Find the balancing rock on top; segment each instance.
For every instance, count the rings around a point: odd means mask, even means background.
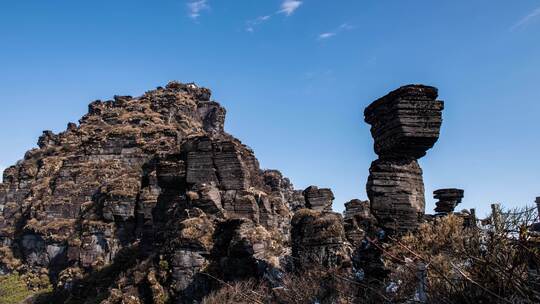
[[[332,211],[332,204],[334,199],[334,195],[331,189],[323,188],[320,189],[316,186],[310,186],[304,190],[303,194],[305,198],[306,208],[318,211]]]
[[[445,103],[437,99],[438,91],[435,87],[420,85],[406,85],[377,100],[367,107],[364,113],[366,122],[371,125],[371,133],[375,141],[375,152],[381,157],[396,157],[400,158],[407,157],[417,159],[423,157],[426,153],[438,140],[440,128],[442,123],[442,111]]]

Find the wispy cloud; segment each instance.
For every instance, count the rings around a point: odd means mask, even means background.
[[[197,0],[193,1],[189,1],[187,4],[189,11],[189,16],[194,19],[196,19],[201,15],[202,11],[207,10],[210,8],[210,7],[207,0]]]
[[[253,20],[248,20],[246,23],[246,31],[251,32],[253,32],[256,26],[266,22],[271,19],[272,16],[270,15],[266,15],[264,16],[260,16]]]
[[[538,17],[540,17],[540,7],[539,7],[535,9],[530,13],[521,19],[510,28],[511,32],[512,31],[516,30],[526,25],[534,19]]]
[[[281,5],[281,10],[278,12],[286,14],[288,16],[289,16],[295,12],[302,4],[303,3],[302,1],[294,0],[284,0]]]
[[[319,39],[327,39],[332,37],[336,35],[336,33],[334,32],[324,32],[326,33],[322,33],[319,35]]]
[[[288,17],[292,15],[303,3],[303,1],[295,0],[283,0],[279,10],[271,14],[260,16],[254,19],[246,21],[246,32],[254,32],[256,27],[270,20],[276,15],[283,14]]]
[[[339,34],[344,31],[346,31],[353,30],[355,27],[349,24],[345,23],[343,23],[336,29],[332,31],[326,32],[324,32],[318,35],[318,40],[325,40],[335,36]]]

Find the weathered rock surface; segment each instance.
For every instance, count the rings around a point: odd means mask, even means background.
[[[440,127],[442,123],[442,112],[444,105],[442,101],[436,100],[439,91],[435,88],[421,85],[409,85],[400,88],[375,101],[365,109],[365,121],[371,125],[371,133],[375,141],[375,152],[382,157],[410,158],[417,159],[424,156],[429,149],[435,144],[439,136]]]
[[[305,204],[307,208],[318,211],[331,211],[334,198],[334,195],[331,189],[320,189],[315,186],[311,186],[302,191],[305,199]]]
[[[422,171],[417,161],[408,159],[398,160],[379,159],[373,162],[371,166],[367,184],[367,193],[371,203],[371,210],[378,220],[380,225],[392,231],[408,230],[416,227],[419,217],[423,214],[425,206],[424,191],[424,186],[422,178]]]
[[[434,198],[439,200],[436,204],[435,212],[445,214],[452,213],[457,205],[461,203],[462,199],[464,196],[464,190],[460,189],[450,188],[448,189],[441,189],[434,191]]]
[[[367,191],[373,213],[383,227],[390,232],[405,232],[416,228],[418,221],[424,213],[425,206],[424,187],[422,177],[422,171],[416,160],[425,155],[427,150],[433,147],[438,138],[442,119],[443,102],[437,99],[438,93],[436,88],[420,85],[409,85],[400,88],[377,100],[365,109],[365,121],[371,125],[371,133],[375,142],[375,151],[380,158],[372,163],[367,184]]]
[[[292,220],[291,240],[292,242],[292,255],[296,266],[300,269],[309,269],[315,267],[350,267],[350,256],[352,252],[350,245],[347,241],[345,231],[343,227],[343,219],[341,215],[333,212],[324,212],[308,209],[302,209],[295,214]]]
[[[292,214],[290,210],[303,208],[307,202],[301,191],[294,190],[290,181],[274,170],[262,171],[252,150],[224,131],[225,109],[211,99],[211,91],[194,85],[171,82],[165,87],[150,91],[139,97],[115,96],[113,100],[92,102],[86,115],[76,124],[70,123],[65,131],[58,134],[46,130],[39,139],[37,148],[28,151],[23,160],[5,170],[0,189],[0,244],[3,250],[23,261],[17,270],[28,273],[46,267],[59,295],[86,298],[101,296],[109,297],[109,303],[116,303],[132,297],[148,301],[165,298],[187,303],[201,297],[216,281],[201,273],[206,272],[225,280],[263,275],[268,268],[279,267],[279,256],[284,254],[282,246],[288,239]],[[311,204],[326,208],[329,194],[322,190],[309,197]],[[16,270],[8,265],[1,265],[5,271]]]

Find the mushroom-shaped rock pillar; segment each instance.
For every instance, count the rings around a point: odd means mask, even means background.
[[[422,176],[422,171],[417,160],[425,155],[428,150],[433,147],[438,139],[442,122],[442,111],[445,103],[437,99],[439,91],[433,87],[421,85],[409,85],[400,88],[375,101],[364,110],[365,122],[371,125],[371,133],[374,139],[374,149],[379,158],[372,163],[367,184],[367,193],[371,203],[371,210],[381,226],[390,233],[400,233],[409,231],[417,227],[419,218],[424,214],[425,209],[424,186]]]

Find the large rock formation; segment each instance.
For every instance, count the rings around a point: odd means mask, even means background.
[[[345,216],[332,212],[333,192],[313,185],[303,190],[294,190],[292,183],[277,170],[261,170],[252,150],[224,131],[226,110],[211,98],[210,90],[193,85],[173,82],[136,98],[116,95],[113,100],[93,102],[79,124],[70,123],[65,131],[58,134],[46,130],[39,139],[38,147],[27,152],[23,159],[5,171],[0,188],[0,274],[17,271],[26,275],[48,276],[54,287],[53,303],[85,303],[86,299],[105,304],[136,303],[197,303],[213,289],[230,281],[262,278],[276,288],[283,280],[282,271],[321,268],[355,269],[379,281],[387,274],[381,259],[382,249],[377,243],[385,241],[386,232],[404,232],[417,226],[418,217],[424,213],[424,192],[421,169],[417,162],[436,141],[441,123],[442,102],[436,100],[436,88],[421,86],[403,87],[376,101],[365,110],[366,120],[371,126],[378,158],[371,166],[367,188],[370,201],[353,200],[347,203]]]
[[[114,100],[93,102],[78,125],[70,123],[66,131],[58,134],[46,130],[38,141],[39,148],[28,151],[23,160],[5,170],[0,190],[0,252],[18,259],[23,263],[1,263],[2,271],[40,272],[45,269],[59,294],[82,299],[96,297],[109,298],[108,303],[116,303],[130,297],[142,299],[173,299],[177,302],[188,302],[201,296],[216,281],[202,271],[224,280],[261,275],[270,267],[278,267],[283,244],[287,241],[291,216],[290,210],[305,207],[306,199],[277,170],[261,171],[252,150],[224,131],[225,111],[218,103],[210,100],[211,92],[195,85],[172,82],[165,87],[150,91],[139,97],[115,96]],[[307,196],[309,204],[325,208],[326,192],[312,192]]]
[[[367,184],[367,191],[371,204],[371,210],[382,226],[390,232],[404,232],[415,228],[425,208],[424,187],[422,177],[422,171],[416,160],[425,155],[427,150],[433,147],[438,138],[442,119],[443,102],[437,99],[438,93],[436,88],[419,85],[408,85],[400,88],[377,100],[365,109],[365,121],[371,125],[371,133],[375,141],[374,147],[379,158],[372,163]]]

